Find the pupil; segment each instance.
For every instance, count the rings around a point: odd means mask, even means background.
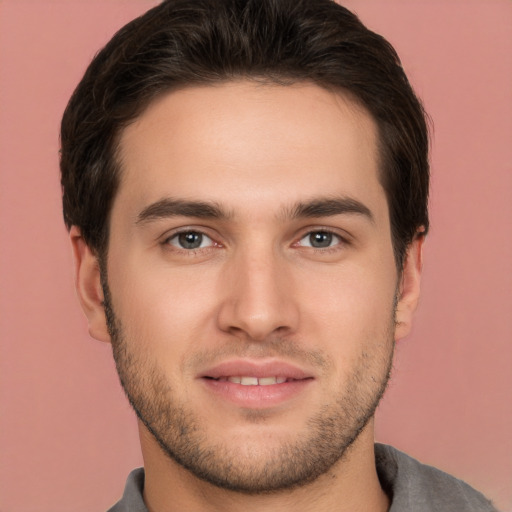
[[[318,248],[322,248],[329,247],[332,242],[332,234],[327,232],[317,232],[310,235],[310,242],[313,247]]]
[[[183,233],[179,234],[179,242],[182,247],[188,249],[195,249],[200,247],[202,242],[202,236],[200,233],[192,232]]]

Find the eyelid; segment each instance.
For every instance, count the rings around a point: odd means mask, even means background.
[[[188,250],[186,251],[202,249],[215,245],[215,242],[207,235],[203,233],[193,231],[185,232],[177,233],[167,239],[167,243],[181,250]],[[179,246],[179,236],[185,233],[192,233],[200,235],[202,237],[200,246],[193,249],[189,249]],[[178,242],[175,244],[172,242],[176,240]],[[208,245],[204,246],[203,243],[208,243]]]
[[[321,233],[331,235],[331,236],[336,238],[340,241],[342,240],[340,236],[338,234],[331,231],[323,230],[312,230],[314,231],[310,231],[300,238],[299,242],[310,237],[314,234]]]
[[[184,226],[167,231],[161,238],[161,244],[170,246],[179,251],[189,252],[200,250],[207,250],[213,247],[223,247],[224,243],[218,242],[218,237],[210,233],[211,230],[202,226],[196,226],[190,225]],[[338,245],[349,245],[352,243],[350,234],[337,228],[319,225],[320,226],[310,226],[303,228],[298,236],[294,237],[295,240],[291,246],[310,248],[314,250],[323,251],[335,249]],[[207,247],[202,247],[195,249],[186,249],[170,243],[171,240],[184,233],[193,233],[191,232],[200,234],[204,237],[208,238],[211,242]],[[303,239],[313,234],[319,232],[328,233],[337,238],[339,242],[329,247],[321,248],[301,245],[300,243]]]
[[[301,230],[301,234],[296,238],[292,246],[322,252],[334,251],[339,250],[341,247],[345,247],[351,245],[351,236],[344,231],[340,232],[341,230],[332,227],[322,226],[314,226]],[[327,233],[338,239],[338,242],[327,247],[314,247],[310,245],[304,245],[300,242],[305,238],[315,233],[320,233]]]
[[[170,246],[177,251],[181,251],[190,253],[194,251],[202,250],[206,250],[215,247],[219,247],[223,245],[218,242],[212,234],[208,233],[209,230],[203,227],[191,226],[183,226],[169,231],[161,237],[161,244],[166,246]],[[196,233],[202,235],[203,237],[207,238],[212,242],[206,247],[202,247],[194,249],[186,249],[170,243],[171,240],[177,238],[181,234],[185,233]]]

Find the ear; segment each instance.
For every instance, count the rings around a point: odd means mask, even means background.
[[[74,264],[74,274],[75,286],[80,303],[85,314],[88,320],[89,334],[94,338],[100,341],[106,342],[110,342],[110,336],[108,331],[105,313],[103,303],[104,298],[101,283],[99,262],[97,256],[85,242],[78,227],[72,226],[70,232],[70,239],[72,247]]]
[[[422,256],[423,244],[425,237],[420,230],[408,247],[400,281],[398,302],[396,311],[395,340],[402,339],[411,332],[413,315],[417,307],[420,293],[420,285],[422,266]]]

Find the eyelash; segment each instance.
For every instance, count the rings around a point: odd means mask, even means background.
[[[307,232],[296,242],[292,245],[300,247],[300,242],[305,239],[315,234],[325,234],[337,239],[339,241],[333,245],[329,245],[328,247],[322,247],[304,246],[316,253],[320,253],[324,254],[339,251],[341,245],[348,245],[347,239],[331,229],[325,228],[317,228],[319,229],[314,229]]]
[[[171,246],[173,250],[178,251],[189,256],[194,256],[201,252],[212,250],[214,248],[224,247],[221,243],[217,242],[210,236],[200,229],[190,229],[183,229],[165,238],[162,243],[163,246]],[[346,237],[344,237],[337,232],[329,228],[320,227],[303,233],[292,245],[292,247],[304,247],[317,253],[326,254],[340,250],[340,246],[346,246],[351,244]],[[208,238],[211,242],[209,246],[188,249],[171,244],[171,241],[185,234],[196,234]],[[335,245],[324,247],[302,246],[300,242],[311,235],[321,233],[326,234],[336,238],[339,241]]]
[[[211,249],[217,247],[221,247],[222,245],[214,240],[214,239],[203,231],[199,229],[182,229],[165,238],[162,245],[167,246],[171,246],[173,250],[177,251],[188,256],[193,256],[197,254]],[[206,247],[200,247],[191,249],[175,246],[170,242],[174,239],[177,239],[181,235],[185,235],[188,234],[196,234],[209,239],[212,243]]]

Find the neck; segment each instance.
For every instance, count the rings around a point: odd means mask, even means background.
[[[371,510],[377,512],[386,512],[389,508],[389,499],[380,486],[375,465],[373,433],[373,420],[371,420],[345,454],[328,472],[309,484],[289,490],[265,494],[249,495],[222,489],[199,479],[164,454],[152,436],[143,425],[139,424],[140,436],[145,468],[144,500],[149,512],[175,512],[183,510],[200,510],[204,512],[237,512],[242,509],[246,512],[259,512],[271,510],[275,512],[303,512],[307,511],[324,512],[330,511],[343,512],[354,512]]]

